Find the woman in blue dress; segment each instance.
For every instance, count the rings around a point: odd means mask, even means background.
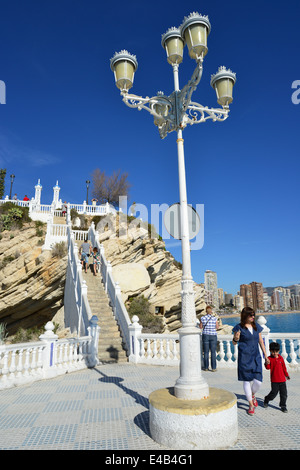
[[[243,386],[246,397],[249,403],[249,408],[247,412],[250,415],[254,415],[254,410],[256,406],[258,406],[255,396],[261,386],[263,378],[262,375],[262,360],[259,347],[259,345],[267,362],[268,361],[265,346],[261,335],[262,327],[255,323],[255,313],[253,309],[248,306],[241,311],[241,321],[232,330],[234,334],[233,341],[234,344],[238,344],[238,380],[243,382]]]

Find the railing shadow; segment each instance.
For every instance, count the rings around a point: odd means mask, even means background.
[[[134,399],[136,403],[146,408],[147,409],[149,409],[149,402],[148,398],[147,398],[135,391],[129,388],[121,383],[125,380],[121,377],[111,376],[109,376],[105,374],[100,370],[97,367],[93,369],[99,374],[103,376],[99,380],[100,382],[107,383],[113,383]]]
[[[128,395],[134,399],[136,403],[144,407],[146,410],[136,415],[134,419],[134,423],[140,428],[143,433],[151,437],[150,433],[149,422],[149,400],[144,396],[138,393],[138,392],[127,387],[121,383],[125,380],[122,377],[110,376],[104,373],[98,368],[94,368],[95,371],[102,376],[99,380],[99,382],[106,383],[112,383],[116,385]]]

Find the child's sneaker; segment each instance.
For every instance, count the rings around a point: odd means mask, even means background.
[[[253,395],[252,400],[254,407],[257,407],[258,405],[258,403],[255,396],[254,397]]]
[[[286,407],[281,407],[281,411],[285,413],[289,412],[288,411]]]
[[[268,408],[268,401],[267,403],[266,399],[264,399],[264,403],[263,404],[264,408]]]
[[[249,407],[248,411],[247,409],[247,414],[251,416],[254,416],[254,406],[253,408]]]

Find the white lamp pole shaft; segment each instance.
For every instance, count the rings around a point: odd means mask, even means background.
[[[196,317],[194,297],[194,290],[193,279],[191,273],[191,266],[189,232],[186,181],[184,153],[184,142],[182,136],[182,131],[180,128],[177,132],[178,166],[179,178],[180,206],[182,257],[182,289],[181,293],[182,305],[181,319],[182,327],[179,331],[180,341],[180,376],[176,382],[174,389],[176,398],[191,400],[198,400],[209,396],[209,388],[201,374],[201,347],[200,330],[196,326]],[[176,92],[176,85],[179,89],[178,76],[178,67],[173,66],[175,90]]]

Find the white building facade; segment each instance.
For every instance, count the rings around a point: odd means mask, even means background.
[[[209,270],[206,270],[204,274],[205,288],[205,290],[211,294],[212,304],[213,308],[219,309],[219,299],[217,281],[217,273],[213,271]]]

